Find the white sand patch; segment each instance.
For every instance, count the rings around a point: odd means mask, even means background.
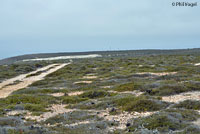
[[[147,72],[144,72],[140,73],[135,73],[139,75],[146,74],[148,74],[158,76],[173,75],[178,73],[176,72],[167,72],[159,73]]]
[[[145,65],[151,67],[155,67],[155,65]],[[144,67],[144,65],[138,65],[138,67]]]
[[[83,79],[95,79],[99,77],[96,76],[84,76]]]
[[[93,82],[91,81],[79,81],[77,82],[72,83],[74,84],[91,84]]]
[[[143,92],[137,91],[126,91],[122,92],[114,91],[107,91],[111,93],[125,94],[131,94],[137,96],[141,96],[139,95],[143,94]]]
[[[40,71],[44,71],[50,68],[55,66],[56,65],[58,64],[52,64],[45,67],[41,68],[40,68],[35,71],[25,74],[20,75],[10,79],[6,80],[1,83],[0,84],[0,88],[1,88],[7,85],[12,84],[16,81],[21,81],[29,75],[34,74]]]
[[[67,113],[72,112],[75,110],[73,109],[68,109],[64,108],[68,105],[57,105],[55,104],[51,106],[48,110],[52,110],[50,112],[46,112],[39,116],[32,116],[31,113],[28,113],[25,117],[25,119],[37,120],[35,121],[39,122],[44,121],[48,119],[49,118],[54,117],[59,114]]]
[[[110,130],[113,131],[111,130],[121,129],[125,129],[126,127],[126,125],[129,119],[133,118],[146,117],[151,115],[157,112],[145,112],[141,113],[135,112],[131,113],[125,112],[120,113],[122,114],[113,115],[109,115],[109,111],[111,110],[107,109],[105,110],[107,111],[103,112],[101,111],[99,115],[98,116],[105,119],[106,120],[111,121],[115,121],[119,123],[119,125],[118,126],[114,126],[108,129]]]
[[[53,94],[48,94],[53,96],[56,97],[60,97],[66,95],[63,93],[51,93]]]
[[[0,98],[5,98],[11,94],[13,92],[26,87],[37,81],[44,79],[47,75],[52,73],[60,69],[69,64],[71,63],[65,64],[52,64],[45,67],[39,69],[30,73],[24,74],[8,80],[1,83],[0,82],[0,87],[2,87],[9,84],[14,82],[15,81],[22,81],[14,85],[6,86],[6,87],[1,89],[0,92]],[[46,69],[47,71],[40,74],[36,76],[26,77],[28,75],[37,73],[39,71],[45,71]],[[59,66],[57,66],[54,65],[58,65]],[[52,66],[56,66],[55,67],[54,67]],[[51,68],[52,67],[54,68]]]
[[[197,92],[189,92],[183,93],[176,95],[162,97],[162,100],[168,102],[178,103],[186,100],[193,100],[200,101],[200,92],[196,91]]]
[[[80,125],[88,124],[93,123],[95,123],[95,121],[90,120],[86,120],[84,121],[76,122],[72,124],[66,124],[60,123],[56,123],[52,125],[48,124],[45,125],[48,127],[54,127],[62,125],[62,126],[69,127],[74,127]]]
[[[101,86],[101,88],[106,88],[104,89],[108,88],[112,88],[112,86]]]
[[[196,63],[196,64],[193,65],[195,66],[200,66],[200,63]]]
[[[84,93],[83,91],[79,91],[75,92],[67,93],[69,97],[70,96],[75,96],[80,95]]]
[[[94,73],[88,73],[90,74],[86,74],[86,76],[96,76],[96,74]]]
[[[15,111],[11,111],[6,114],[8,116],[13,116],[21,114],[24,114],[28,112],[27,110],[13,110]]]
[[[24,62],[27,61],[40,61],[51,60],[55,60],[70,59],[79,59],[86,58],[90,58],[103,57],[101,55],[97,54],[92,54],[88,55],[82,55],[68,56],[60,56],[56,57],[44,58],[30,59],[23,60]]]
[[[64,126],[68,127],[72,127],[80,125],[92,123],[92,121],[90,121],[86,120],[86,121],[77,122],[72,124],[65,124]]]
[[[191,123],[193,123],[193,124],[198,126],[199,128],[200,126],[200,119],[197,120]]]
[[[53,96],[56,97],[66,96],[64,95],[69,96],[75,96],[80,95],[84,93],[83,91],[78,91],[74,92],[70,92],[65,94],[66,93],[61,93],[63,92],[48,94]]]

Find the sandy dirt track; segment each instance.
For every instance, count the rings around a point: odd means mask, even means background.
[[[49,74],[50,74],[60,69],[69,64],[71,63],[66,63],[64,64],[52,64],[44,67],[32,72],[25,74],[20,75],[14,78],[9,79],[1,83],[0,84],[0,98],[5,98],[11,94],[11,93],[15,91],[26,87],[37,81],[41,80],[46,76]],[[40,74],[36,76],[28,77],[27,76],[31,74],[34,74],[40,71],[45,71],[46,69],[47,71]],[[22,81],[18,83],[13,85],[8,85],[14,83],[16,81]]]
[[[179,103],[183,101],[188,100],[200,101],[200,92],[198,91],[194,91],[192,92],[188,92],[175,95],[168,96],[162,97],[162,101],[171,102],[175,103]]]

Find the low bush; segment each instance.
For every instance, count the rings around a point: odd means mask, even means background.
[[[172,116],[167,114],[168,113],[158,113],[160,114],[155,114],[151,116],[138,119],[134,119],[132,124],[129,128],[128,126],[129,131],[133,132],[135,131],[139,128],[143,126],[145,130],[146,129],[151,130],[156,130],[156,129],[161,132],[169,132],[171,129],[172,131],[179,130],[184,128],[189,124],[185,123],[180,123],[180,120]]]
[[[120,106],[123,111],[130,111],[128,112],[135,111],[140,112],[153,111],[157,111],[162,109],[166,107],[167,105],[167,104],[160,102],[159,102],[156,100],[152,100],[145,96],[138,97],[134,97],[130,96],[131,97],[127,97],[116,100],[115,103],[119,106]]]
[[[76,96],[64,96],[60,97],[61,102],[65,104],[74,104],[84,101],[89,100],[87,98],[83,98]]]
[[[47,112],[47,110],[46,110],[44,105],[40,104],[25,104],[24,107],[25,110],[28,110],[32,112]]]
[[[152,88],[151,92],[148,93],[151,95],[153,95],[164,96],[178,94],[183,92],[187,92],[188,90],[185,86],[181,85],[165,85],[159,88],[153,89]]]
[[[193,110],[185,109],[168,109],[164,111],[166,112],[176,117],[176,118],[179,117],[180,120],[183,121],[194,121],[198,119],[199,117],[200,119],[200,117],[199,113]],[[179,116],[177,116],[178,114]]]
[[[80,95],[79,96],[79,97],[84,98],[88,98],[92,99],[104,97],[109,96],[115,95],[116,94],[106,92],[104,91],[88,91]]]
[[[116,89],[113,90],[121,92],[126,91],[132,91],[141,89],[142,86],[138,83],[132,82],[130,83],[122,84],[114,88]]]
[[[177,108],[183,108],[187,109],[200,110],[200,102],[198,101],[188,100],[184,100],[186,101],[180,102],[180,103],[175,105],[174,107]]]

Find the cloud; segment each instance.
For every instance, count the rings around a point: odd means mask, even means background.
[[[65,0],[16,0],[2,0],[0,3],[0,16],[2,19],[0,26],[1,30],[0,35],[3,36],[31,35],[38,36],[73,36],[81,35],[79,36],[87,35],[91,36],[118,35],[141,35],[139,36],[148,35],[157,35],[164,34],[162,35],[181,34],[199,34],[200,30],[194,30],[196,29],[200,29],[199,22],[200,24],[200,19],[198,16],[199,8],[176,7],[172,7],[170,2],[155,0],[143,0],[139,1],[125,0],[127,1],[119,0],[108,0],[110,1],[102,0]]]
[[[76,46],[69,46],[70,50],[74,50],[73,47],[78,46],[82,39],[88,51],[91,48],[95,49],[95,47],[91,47],[91,43],[95,43],[97,41],[103,43],[110,40],[110,45],[114,47],[117,42],[126,43],[130,45],[121,45],[128,50],[131,43],[136,43],[140,44],[141,48],[145,48],[147,43],[152,45],[156,42],[155,46],[163,42],[163,44],[172,44],[173,40],[178,40],[179,44],[184,44],[184,42],[179,41],[184,38],[186,42],[191,42],[196,45],[199,41],[200,29],[200,19],[199,15],[200,9],[199,7],[189,8],[191,7],[171,7],[172,1],[170,0],[142,0],[138,1],[130,0],[0,0],[0,45],[7,44],[6,46],[16,45],[21,46],[25,46],[29,42],[35,42],[35,47],[43,45],[48,44],[59,42],[61,44],[73,44]],[[96,49],[106,48],[106,45],[96,46]],[[80,40],[80,42],[73,42],[71,39]],[[95,41],[90,42],[90,38],[94,38]],[[27,48],[25,52],[30,52]],[[48,40],[53,40],[52,42]],[[63,47],[63,45],[59,45]],[[52,48],[52,50],[56,48]]]

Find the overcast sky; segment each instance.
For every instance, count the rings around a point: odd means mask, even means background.
[[[172,7],[172,0],[92,0],[0,0],[0,59],[12,56],[33,53],[56,52],[86,51],[99,50],[116,50],[139,49],[154,49],[193,48],[200,47],[200,2],[198,7]]]

